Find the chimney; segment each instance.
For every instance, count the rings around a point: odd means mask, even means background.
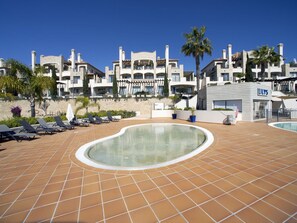
[[[232,66],[232,45],[230,44],[228,44],[228,60],[229,68],[233,67]]]
[[[72,71],[75,71],[75,49],[72,49],[71,52],[71,65]]]
[[[119,65],[120,71],[122,68],[122,59],[123,53],[121,45],[119,48]]]
[[[31,52],[31,57],[32,71],[35,71],[36,59],[36,52],[34,51]]]
[[[122,51],[122,60],[125,60],[125,51]]]
[[[280,58],[280,65],[283,65],[284,64],[283,51],[283,43],[279,43],[278,46],[278,53],[281,57]]]
[[[226,50],[224,48],[222,52],[223,59],[227,59],[226,54]]]
[[[279,52],[278,51],[279,55],[281,55],[283,58],[283,43],[279,43],[278,46],[278,50]]]
[[[82,62],[81,58],[81,54],[79,52],[77,55],[77,62],[80,62],[78,63]]]
[[[165,52],[166,67],[167,70],[169,63],[169,45],[166,45]]]

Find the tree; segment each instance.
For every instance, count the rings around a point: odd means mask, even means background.
[[[199,91],[201,72],[200,67],[200,63],[204,56],[204,53],[211,55],[212,53],[212,48],[211,43],[209,39],[205,37],[206,27],[202,26],[200,30],[196,27],[194,27],[190,33],[185,33],[184,36],[186,39],[186,43],[182,46],[182,50],[181,50],[186,56],[190,56],[191,55],[195,58],[196,72],[196,78],[197,96],[197,100],[196,109],[199,109],[199,96],[198,98]]]
[[[245,73],[235,73],[234,76],[235,77],[239,78],[238,83],[241,83],[242,78],[245,76]]]
[[[57,89],[57,84],[56,82],[57,78],[55,66],[50,66],[49,68],[52,72],[52,76],[53,84],[51,89],[50,90],[51,97],[54,101],[56,99],[58,94]]]
[[[88,108],[91,107],[95,107],[97,106],[99,111],[100,107],[100,105],[96,103],[91,103],[90,99],[87,97],[83,97],[79,96],[81,97],[77,97],[75,101],[75,104],[80,103],[82,104],[80,106],[76,108],[75,113],[76,114],[77,114],[79,110],[84,109],[86,109],[86,113],[88,113]]]
[[[6,61],[7,67],[9,68],[8,77],[0,77],[0,89],[14,89],[20,94],[25,97],[30,101],[31,113],[31,117],[35,117],[35,101],[43,101],[43,94],[45,90],[49,90],[53,84],[52,78],[43,76],[44,68],[40,66],[36,67],[34,71],[30,70],[27,66],[13,59],[11,59]]]
[[[114,75],[113,80],[113,85],[112,89],[113,93],[113,97],[117,98],[118,96],[118,88],[116,75]]]
[[[272,65],[274,63],[279,63],[280,61],[280,55],[278,54],[274,51],[274,47],[264,46],[261,47],[253,51],[252,54],[254,56],[253,61],[256,65],[259,65],[261,69],[260,73],[260,77],[263,82],[265,78],[264,74],[265,72],[265,66],[268,64]]]
[[[169,87],[167,75],[165,72],[164,81],[164,88],[163,93],[165,97],[168,97],[169,95]]]
[[[88,81],[88,77],[87,79],[86,74],[84,74],[83,81],[83,94],[85,97],[89,96],[89,92]]]
[[[254,79],[252,69],[252,61],[247,54],[246,70],[245,75],[245,82],[254,82]]]

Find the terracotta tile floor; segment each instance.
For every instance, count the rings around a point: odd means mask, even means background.
[[[86,142],[118,132],[122,127],[138,123],[161,122],[172,122],[172,119],[152,119],[150,120],[123,120],[119,122],[87,127],[79,127],[74,130],[52,135],[41,135],[37,140],[17,142],[13,141],[1,142],[0,150],[0,222],[132,222],[136,223],[155,222],[253,222],[297,222],[297,134],[276,129],[268,126],[264,123],[238,123],[233,126],[228,126],[217,124],[194,123],[208,129],[214,134],[215,141],[207,150],[190,159],[167,167],[143,171],[110,171],[92,168],[77,161],[74,155],[76,150]],[[177,120],[176,122],[189,124],[188,122]]]

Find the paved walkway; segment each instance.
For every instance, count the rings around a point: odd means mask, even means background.
[[[162,168],[144,171],[109,171],[91,168],[77,161],[74,155],[76,150],[86,142],[118,132],[122,127],[138,123],[161,122],[172,122],[172,119],[151,119],[147,120],[123,120],[119,122],[87,127],[79,127],[74,130],[52,135],[42,135],[37,140],[17,142],[11,141],[0,143],[0,222],[118,222],[122,223],[129,222],[139,223],[154,222],[225,222],[297,222],[297,134],[272,128],[263,123],[248,123],[240,122],[233,126],[228,126],[217,124],[194,123],[211,131],[214,135],[215,141],[208,149],[192,158],[174,165]],[[189,124],[188,122],[177,120],[176,122]]]

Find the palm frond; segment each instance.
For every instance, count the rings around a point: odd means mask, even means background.
[[[82,105],[78,107],[75,109],[75,114],[79,113],[77,112],[79,111],[81,111],[79,110],[86,108]]]

